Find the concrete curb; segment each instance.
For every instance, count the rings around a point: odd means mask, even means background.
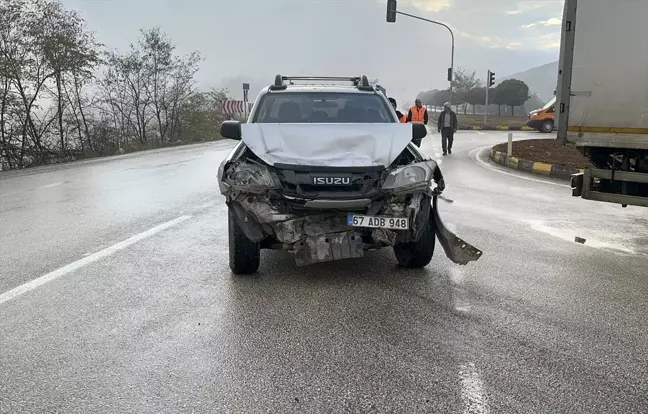
[[[570,180],[572,174],[583,172],[583,170],[565,166],[563,165],[556,165],[526,160],[514,157],[510,157],[505,153],[491,149],[490,152],[490,156],[491,160],[498,164],[502,165],[509,168],[552,177],[564,180]]]
[[[537,131],[537,129],[531,128],[527,126],[520,126],[498,125],[488,125],[484,126],[478,125],[467,125],[459,125],[458,130],[472,130],[495,131]],[[430,124],[437,125],[436,121],[432,120]]]
[[[525,126],[509,126],[505,125],[493,126],[472,126],[460,125],[458,129],[461,130],[474,130],[495,131],[499,130],[510,131],[536,131],[538,130]]]

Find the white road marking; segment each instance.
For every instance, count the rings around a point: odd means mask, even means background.
[[[58,186],[63,184],[63,182],[58,182],[56,183],[55,183],[39,187],[38,187],[39,189],[50,188]]]
[[[468,414],[485,414],[489,412],[486,398],[483,393],[483,384],[474,363],[470,362],[469,363],[460,365],[459,377],[461,384],[461,395],[464,408],[463,413]]]
[[[528,223],[532,229],[558,238],[568,242],[578,244],[573,241],[576,236],[587,239],[585,243],[581,245],[590,248],[614,250],[634,255],[638,254],[635,250],[619,243],[605,242],[598,240],[591,236],[590,232],[585,229],[575,229],[568,227],[563,223],[560,228],[554,228],[546,225],[544,221],[540,220],[529,220]],[[607,240],[610,240],[609,235]]]
[[[479,157],[479,152],[483,151],[483,150],[492,148],[492,146],[486,146],[479,148],[470,151],[469,156],[478,162],[478,166],[479,165],[489,170],[502,174],[530,181],[552,185],[571,189],[571,185],[562,184],[553,182],[524,176],[519,174],[511,173],[502,170],[491,165]]]
[[[451,280],[455,285],[462,286],[465,280],[465,275],[462,270],[462,269],[454,267],[453,266],[450,270],[450,276]]]
[[[161,224],[104,249],[60,268],[31,281],[17,287],[0,295],[0,304],[1,304],[23,294],[38,288],[51,281],[66,275],[87,265],[107,257],[138,242],[143,240],[191,218],[189,215],[185,215]]]
[[[471,311],[471,305],[469,300],[468,295],[463,286],[466,277],[461,268],[453,267],[450,270],[450,279],[453,285],[453,299],[455,310],[462,313],[467,313]]]

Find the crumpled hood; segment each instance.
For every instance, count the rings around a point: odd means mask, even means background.
[[[357,166],[389,166],[407,146],[412,137],[412,124],[393,123],[371,124],[342,123],[338,124],[289,124],[247,123],[241,125],[242,133],[242,140],[248,148],[269,165],[278,163],[298,165],[342,167]]]

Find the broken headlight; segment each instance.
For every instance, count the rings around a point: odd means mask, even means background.
[[[382,187],[385,190],[395,189],[405,187],[414,186],[428,181],[428,173],[424,168],[413,165],[398,168],[389,173]]]
[[[278,185],[270,171],[267,167],[261,164],[249,162],[245,162],[233,165],[232,165],[227,173],[227,177],[230,184],[234,187],[247,192],[264,192],[272,189],[276,189]]]

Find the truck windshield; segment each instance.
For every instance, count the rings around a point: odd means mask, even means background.
[[[392,108],[379,95],[364,93],[307,92],[289,92],[287,93],[267,94],[260,101],[252,122],[261,123],[396,123]]]

